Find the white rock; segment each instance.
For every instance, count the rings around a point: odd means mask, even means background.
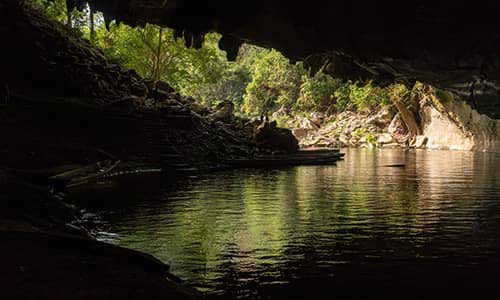
[[[319,127],[310,120],[306,118],[300,118],[299,121],[299,127],[302,128],[312,130],[317,130]]]
[[[310,121],[319,127],[320,127],[322,122],[325,117],[323,113],[316,112],[312,112],[310,115]]]
[[[415,148],[424,148],[426,146],[428,139],[426,136],[420,135],[416,137],[413,143]]]
[[[377,142],[379,144],[389,144],[393,142],[394,140],[391,134],[385,133],[383,133],[378,137]]]
[[[383,109],[378,112],[376,116],[379,121],[379,124],[388,124],[393,119],[393,115],[392,111],[390,107],[384,107]]]
[[[395,115],[388,128],[387,131],[392,134],[396,134],[397,131],[400,130],[402,135],[403,134],[406,133],[406,126],[403,121],[400,114],[399,113]]]
[[[349,141],[349,139],[346,135],[342,134],[341,134],[339,138],[339,142],[344,145],[348,145]]]

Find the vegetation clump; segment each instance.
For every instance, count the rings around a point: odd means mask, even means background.
[[[222,36],[214,32],[207,34],[200,49],[188,48],[183,38],[176,38],[173,30],[149,24],[142,27],[133,28],[125,24],[113,22],[106,24],[102,15],[85,7],[80,11],[76,10],[68,11],[64,0],[31,0],[45,10],[46,15],[63,23],[101,49],[108,60],[115,62],[127,68],[136,70],[142,77],[166,82],[182,95],[196,99],[201,104],[212,107],[221,102],[230,101],[234,103],[236,112],[248,116],[258,116],[275,111],[282,107],[298,112],[322,111],[331,113],[352,110],[368,112],[377,107],[386,105],[390,102],[387,89],[377,87],[370,82],[356,82],[339,80],[325,73],[323,69],[313,74],[300,62],[293,64],[278,51],[245,44],[241,47],[236,62],[228,61],[224,52],[217,47]]]

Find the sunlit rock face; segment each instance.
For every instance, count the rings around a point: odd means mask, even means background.
[[[460,95],[477,110],[497,119],[500,115],[500,60],[498,55],[500,48],[500,19],[496,16],[500,8],[500,2],[489,0],[466,1],[438,0],[379,1],[325,0],[296,1],[274,0],[232,1],[227,0],[211,1],[183,0],[90,0],[92,6],[105,13],[107,20],[116,19],[133,25],[148,22],[166,25],[175,29],[178,35],[186,37],[189,45],[200,46],[204,32],[217,31],[224,35],[221,44],[231,58],[236,57],[239,43],[248,42],[279,49],[292,59],[305,60],[312,66],[321,66],[328,60],[327,70],[336,75],[352,78],[376,78],[381,84],[400,79],[411,83],[417,80],[450,90]],[[87,1],[67,0],[74,5]]]
[[[500,121],[479,113],[467,103],[459,99],[452,94],[441,91],[429,98],[420,100],[420,107],[422,135],[426,140],[422,146],[428,149],[472,150],[475,151],[500,152]]]

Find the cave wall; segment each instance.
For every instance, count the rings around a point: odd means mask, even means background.
[[[78,98],[90,105],[106,105],[130,95],[144,96],[147,88],[138,74],[133,70],[128,70],[114,63],[107,61],[102,51],[80,37],[79,33],[55,21],[47,19],[42,12],[29,5],[23,5],[23,1],[11,0],[0,1],[0,33],[5,42],[1,45],[2,51],[0,58],[0,97],[6,92],[13,94],[37,94],[45,96],[58,96],[68,98]]]

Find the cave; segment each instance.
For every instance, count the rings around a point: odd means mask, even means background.
[[[0,238],[2,299],[320,299],[343,298],[409,299],[473,298],[498,299],[500,292],[496,279],[500,272],[500,204],[500,23],[497,19],[500,3],[489,0],[465,2],[446,0],[370,1],[324,0],[299,1],[89,0],[4,0],[0,2],[0,32],[3,36],[0,76]],[[179,47],[170,60],[196,58],[216,34],[212,55],[198,60],[218,80],[232,66],[239,66],[234,76],[250,76],[233,99],[272,98],[272,105],[264,103],[259,111],[245,114],[242,103],[220,98],[225,89],[215,89],[215,101],[195,98],[205,97],[200,84],[188,91],[166,74],[177,72],[186,78],[195,63],[189,61],[177,69],[160,70],[161,47]],[[107,51],[119,34],[118,28],[130,31],[153,28],[158,52],[150,73],[130,68],[122,53]],[[249,96],[260,57],[242,65],[242,49],[268,54],[290,72],[265,79],[261,93]],[[336,86],[327,92],[331,104],[299,112],[296,103],[318,96],[305,88],[326,82]],[[64,5],[65,22],[48,16],[45,9],[57,2]],[[340,107],[347,97],[357,97],[365,102]],[[279,68],[271,64],[259,76],[271,76]],[[82,14],[90,23],[82,30],[76,27]],[[273,96],[283,85],[297,92]],[[100,27],[101,44],[94,42],[95,26]],[[223,67],[208,65],[209,59],[218,59]],[[139,57],[128,44],[133,57]]]

